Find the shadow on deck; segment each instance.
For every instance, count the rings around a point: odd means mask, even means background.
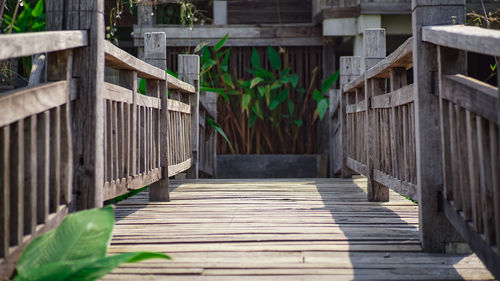
[[[122,266],[106,277],[106,280],[332,280],[486,280],[494,279],[475,255],[447,255],[422,253],[418,238],[418,210],[416,205],[392,192],[389,203],[366,202],[365,179],[350,180],[336,179],[269,179],[265,180],[209,180],[174,182],[175,190],[171,193],[172,203],[148,203],[146,192],[119,204],[116,209],[117,223],[110,251],[112,253],[143,250],[164,252],[172,256],[172,261],[154,260]]]

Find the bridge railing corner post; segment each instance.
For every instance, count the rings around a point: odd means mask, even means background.
[[[425,252],[445,252],[446,243],[452,241],[461,241],[460,237],[454,228],[447,219],[440,206],[443,199],[443,176],[442,143],[440,128],[440,120],[439,97],[434,93],[438,88],[435,76],[438,72],[438,54],[437,47],[422,40],[422,26],[451,24],[453,17],[457,23],[465,23],[465,0],[441,0],[437,1],[417,0],[412,0],[413,67],[414,83],[416,146],[417,178],[417,184],[419,208],[419,223],[420,239]]]
[[[352,170],[347,166],[347,158],[349,154],[348,149],[348,135],[346,106],[348,103],[348,94],[344,92],[344,86],[350,82],[354,80],[360,76],[361,66],[361,57],[357,56],[341,56],[339,62],[340,75],[339,78],[340,97],[339,112],[339,121],[341,133],[340,142],[340,152],[339,157],[341,157],[341,178],[351,178],[353,174]]]
[[[389,201],[389,191],[388,187],[381,185],[374,180],[374,170],[379,167],[375,167],[375,157],[377,157],[376,144],[376,129],[379,125],[377,120],[375,110],[371,105],[372,98],[377,95],[382,95],[386,93],[386,79],[372,78],[368,79],[367,74],[368,70],[386,57],[386,33],[384,28],[371,28],[364,30],[363,38],[364,56],[365,67],[364,71],[365,79],[365,90],[364,97],[366,109],[365,120],[365,144],[368,186],[367,187],[367,196],[369,201],[385,202]]]
[[[146,85],[146,94],[160,99],[161,105],[161,109],[159,113],[159,148],[161,176],[160,180],[151,185],[149,195],[149,200],[159,202],[167,202],[170,200],[169,193],[169,184],[168,165],[169,161],[168,156],[168,149],[169,145],[168,140],[168,126],[169,122],[168,105],[168,95],[167,74],[165,73],[165,80],[147,80]],[[166,40],[166,34],[163,32],[153,32],[144,34],[144,60],[148,63],[161,69],[166,71],[167,65]]]
[[[194,86],[195,88],[195,93],[190,95],[189,99],[189,103],[191,107],[191,130],[190,134],[191,138],[191,153],[192,165],[187,172],[187,178],[193,179],[197,179],[199,175],[199,103],[199,97],[200,65],[200,59],[198,55],[179,55],[178,72],[180,79]]]

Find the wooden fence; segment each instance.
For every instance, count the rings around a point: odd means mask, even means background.
[[[354,57],[340,57],[340,95],[331,98],[331,117],[338,120],[337,129],[332,130],[335,142],[340,143],[341,151],[333,152],[341,160],[333,161],[335,169],[345,177],[355,173],[365,175],[368,179],[367,198],[372,201],[389,201],[389,188],[418,202],[420,215],[420,233],[422,245],[426,251],[441,252],[451,243],[465,241],[496,277],[500,278],[500,140],[499,132],[500,114],[500,96],[498,88],[467,76],[467,51],[500,58],[500,31],[450,24],[452,19],[456,23],[464,23],[464,3],[453,1],[446,12],[456,17],[441,16],[433,18],[437,11],[444,12],[437,2],[431,5],[415,3],[413,27],[413,36],[385,58],[385,31],[381,29],[367,29],[364,33],[364,58]]]
[[[150,33],[145,36],[144,61],[136,58],[104,40],[104,30],[102,14],[102,1],[92,1],[73,6],[73,1],[48,0],[47,5],[47,28],[52,31],[0,36],[0,60],[47,53],[47,83],[0,94],[0,238],[0,279],[9,277],[22,250],[32,239],[56,226],[69,212],[102,206],[104,201],[150,184],[150,201],[169,201],[168,178],[186,170],[191,179],[198,176],[198,103],[199,57],[192,55],[179,56],[179,80],[166,72],[166,37],[164,33]],[[104,82],[104,66],[118,70],[118,83]],[[138,93],[140,78],[145,80],[146,94]],[[213,145],[202,148],[204,154],[215,154]],[[214,157],[201,161],[213,161],[199,166],[214,167]],[[80,21],[71,21],[79,17]]]

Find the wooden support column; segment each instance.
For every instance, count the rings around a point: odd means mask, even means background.
[[[199,161],[198,157],[199,137],[199,73],[200,75],[199,66],[199,56],[195,55],[179,55],[178,60],[178,69],[179,79],[195,86],[196,92],[195,94],[190,94],[189,99],[189,103],[191,106],[191,148],[192,166],[187,172],[187,178],[198,178],[198,165]]]
[[[353,174],[352,170],[348,168],[347,163],[347,158],[349,155],[348,146],[347,148],[348,138],[347,124],[346,105],[348,104],[347,95],[343,91],[343,86],[354,80],[360,76],[361,68],[361,57],[355,56],[354,57],[350,56],[350,57],[345,56],[340,58],[339,66],[340,70],[340,91],[339,120],[340,127],[341,132],[340,145],[341,148],[340,153],[341,158],[342,156],[341,173],[342,178],[350,178]]]
[[[73,160],[74,174],[73,180],[76,197],[76,209],[80,210],[99,207],[103,206],[104,166],[104,101],[103,97],[104,81],[104,0],[85,1],[69,0],[60,2],[61,8],[66,4],[65,29],[72,30],[89,30],[89,45],[83,48],[75,49],[73,55],[73,78],[77,78],[77,98],[72,109]]]
[[[413,63],[414,69],[415,116],[418,200],[419,204],[419,224],[421,242],[424,250],[428,252],[444,252],[446,241],[457,241],[459,237],[453,227],[448,221],[441,209],[441,204],[443,189],[443,172],[439,109],[439,99],[435,93],[438,89],[437,81],[438,64],[436,46],[422,41],[422,26],[452,24],[452,19],[457,23],[465,23],[465,0],[412,0]]]
[[[157,97],[161,99],[161,109],[159,119],[159,128],[160,139],[159,137],[160,152],[161,180],[151,185],[149,196],[150,201],[169,201],[168,163],[168,108],[167,81],[148,80],[146,84],[147,88],[146,91],[147,95]],[[145,61],[161,69],[166,69],[167,65],[166,42],[166,34],[162,32],[155,32],[151,33],[146,33],[144,37],[145,49],[144,48]]]
[[[333,142],[334,134],[330,131],[334,121],[330,115],[331,114],[326,114],[322,121],[320,120],[317,128],[318,142],[318,149],[317,153],[321,155],[320,167],[318,177],[327,177],[335,172],[332,170],[333,159],[331,151],[334,151]],[[322,74],[324,80],[336,72],[335,50],[332,42],[329,42],[322,47]],[[328,91],[328,92],[333,94],[333,92]]]
[[[367,80],[365,74],[365,102],[367,106],[367,111],[365,123],[365,145],[367,156],[367,165],[368,171],[367,175],[368,181],[367,193],[369,201],[384,202],[389,201],[389,189],[386,187],[374,181],[374,166],[375,158],[380,156],[376,155],[375,146],[375,131],[378,126],[380,126],[377,121],[374,109],[371,108],[371,103],[372,97],[376,95],[385,94],[386,90],[385,83],[385,79],[373,79]],[[386,46],[385,29],[377,28],[372,29],[366,29],[364,32],[364,50],[365,72],[386,57]]]

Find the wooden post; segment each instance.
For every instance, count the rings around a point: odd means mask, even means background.
[[[159,128],[160,126],[160,163],[162,174],[161,180],[151,185],[149,196],[150,201],[169,201],[168,163],[168,108],[167,81],[155,81],[148,80],[146,84],[147,88],[146,91],[147,95],[155,96],[160,98],[162,106],[160,113]],[[146,33],[144,37],[144,51],[145,61],[161,69],[166,69],[167,65],[166,42],[166,34],[163,32],[154,32],[152,33]]]
[[[76,195],[76,199],[72,203],[72,209],[85,209],[103,206],[104,166],[104,113],[104,101],[103,97],[104,81],[104,0],[85,1],[69,0],[47,0],[46,4],[48,29],[57,30],[88,30],[89,34],[88,46],[73,50],[72,71],[71,76],[77,80],[76,87],[77,97],[71,110],[72,116],[71,125],[73,149],[73,191]],[[50,64],[51,59],[68,58],[61,53],[58,57],[49,54],[49,76],[57,74],[51,73]]]
[[[452,24],[452,19],[461,24],[465,22],[465,0],[438,0],[434,1],[424,0],[412,0],[413,65],[414,80],[416,140],[417,176],[417,185],[418,189],[420,237],[424,251],[431,252],[444,252],[446,241],[457,241],[459,237],[452,225],[447,220],[440,207],[442,198],[443,186],[443,173],[439,110],[439,99],[435,93],[438,89],[436,76],[438,69],[437,50],[435,46],[422,42],[422,27],[430,25]]]
[[[190,94],[189,98],[189,102],[191,106],[191,134],[192,167],[187,172],[187,178],[198,178],[198,165],[199,129],[199,66],[199,56],[195,55],[178,55],[178,69],[179,79],[195,86],[196,92],[195,94]]]
[[[335,149],[330,143],[333,139],[334,135],[330,133],[330,129],[332,121],[333,121],[329,114],[326,114],[323,120],[319,121],[317,130],[318,140],[318,149],[317,153],[321,155],[321,159],[319,167],[318,176],[321,177],[329,177],[327,176],[333,172],[329,172],[332,168],[333,165],[328,165],[333,161],[328,158],[332,158],[330,151]],[[332,42],[329,42],[323,46],[322,51],[323,56],[322,61],[322,66],[323,80],[329,76],[335,73],[336,69],[335,56],[335,50]],[[322,165],[327,167],[321,167]]]
[[[347,99],[347,95],[343,91],[344,84],[345,85],[359,77],[361,73],[361,58],[357,56],[351,57],[340,57],[340,96],[341,94],[340,100],[339,111],[341,136],[340,143],[341,150],[340,154],[342,158],[342,164],[341,176],[344,178],[350,178],[353,174],[352,170],[348,168],[347,163],[348,152],[347,147],[348,138],[346,112]]]
[[[375,130],[378,125],[376,121],[375,111],[371,107],[371,98],[376,95],[385,94],[385,79],[373,79],[367,80],[365,74],[365,102],[367,111],[365,123],[365,131],[366,141],[365,145],[367,154],[368,182],[367,193],[369,201],[385,202],[389,201],[389,192],[388,188],[374,181],[374,163],[376,157],[381,157],[376,155],[374,148],[375,142]],[[364,49],[365,73],[372,67],[386,56],[386,46],[385,29],[377,28],[372,29],[366,29],[364,32]]]

